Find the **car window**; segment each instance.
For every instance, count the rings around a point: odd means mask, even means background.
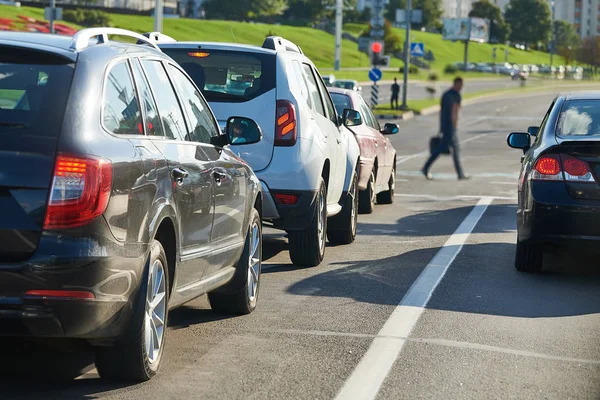
[[[164,132],[162,124],[159,117],[157,106],[145,76],[137,58],[136,60],[132,60],[132,69],[139,93],[139,95],[144,112],[146,133],[151,136],[164,136]]]
[[[379,130],[380,130],[380,127],[378,122],[377,119],[373,113],[371,109],[364,100],[365,99],[361,99],[362,106],[367,119],[367,124],[374,129]]]
[[[338,93],[330,93],[332,98],[333,102],[338,114],[342,116],[344,109],[353,109],[350,97],[344,94]]]
[[[302,98],[306,101],[307,105],[312,108],[312,103],[311,98],[306,80],[303,75],[302,68],[300,64],[297,60],[293,60],[292,64],[295,75],[295,79],[294,81],[298,84]]]
[[[114,65],[111,69],[107,77],[104,90],[102,114],[102,121],[105,128],[111,132],[117,134],[143,134],[141,115],[137,95],[130,70],[127,61],[121,61]]]
[[[188,132],[184,140],[211,144],[211,138],[219,135],[219,129],[211,114],[210,109],[192,82],[177,68],[169,63],[168,67],[170,75],[179,91],[181,102],[186,111],[188,123]]]
[[[556,102],[556,98],[551,104],[546,113],[540,125],[540,127],[537,135],[535,138],[534,144],[538,144],[541,140],[543,135],[544,129],[546,125],[550,115],[553,109]]]
[[[329,118],[334,124],[338,125],[338,121],[336,111],[328,91],[325,85],[318,74],[317,83],[319,87]]]
[[[557,127],[557,136],[600,136],[600,100],[571,100],[565,102],[562,107],[558,120]]]
[[[184,140],[187,130],[184,117],[180,106],[170,81],[163,66],[162,62],[154,60],[143,60],[142,63],[158,106],[159,114],[164,126],[166,136],[171,139]]]
[[[275,88],[276,84],[276,57],[272,54],[262,54],[251,52],[223,50],[207,50],[171,49],[164,46],[163,51],[174,59],[188,74],[200,89],[208,102],[244,102],[255,98]]]
[[[312,100],[315,105],[316,111],[320,114],[326,117],[325,108],[323,102],[319,93],[318,85],[314,75],[310,66],[310,65],[303,63],[302,68],[303,66],[304,75],[306,79],[308,86],[309,92],[311,96]]]

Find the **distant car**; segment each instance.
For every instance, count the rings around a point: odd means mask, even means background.
[[[226,128],[230,136],[222,135],[214,115],[196,85],[178,65],[140,34],[112,28],[81,29],[74,37],[24,32],[0,32],[0,204],[0,336],[17,336],[71,344],[70,340],[89,343],[96,354],[96,368],[102,378],[144,381],[157,374],[168,334],[168,311],[206,293],[213,310],[235,314],[249,314],[257,305],[262,263],[261,185],[251,168],[230,150],[230,139],[242,135],[251,143],[261,141],[260,128],[248,118],[230,118]],[[113,34],[141,41],[141,45],[112,41]]]
[[[486,63],[477,63],[474,68],[475,71],[480,72],[489,73],[493,72],[493,67]]]
[[[372,213],[376,202],[380,204],[390,204],[394,202],[396,151],[386,135],[396,134],[399,130],[398,125],[387,123],[382,130],[374,114],[357,91],[335,88],[330,88],[329,90],[338,114],[343,115],[346,110],[357,110],[360,114],[360,118],[354,126],[349,127],[355,135],[360,147],[360,176],[358,182],[359,192],[359,213]]]
[[[333,87],[356,91],[362,91],[362,87],[359,86],[359,82],[355,80],[337,80],[333,82]]]
[[[323,75],[322,78],[327,88],[328,87],[332,87],[334,83],[336,80],[334,75],[330,74],[328,75]]]
[[[551,104],[539,127],[530,127],[527,132],[514,132],[507,137],[509,147],[522,149],[524,153],[518,186],[516,267],[519,271],[538,272],[542,270],[544,250],[549,246],[565,244],[586,244],[596,247],[600,237],[600,189],[600,102],[600,92],[561,94]]]

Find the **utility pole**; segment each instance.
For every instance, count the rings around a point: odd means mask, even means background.
[[[55,33],[54,22],[56,10],[56,1],[54,0],[50,0],[51,16],[50,15],[49,25],[50,33],[53,34]]]
[[[407,100],[407,88],[409,68],[410,58],[410,39],[411,17],[412,0],[407,0],[406,9],[406,36],[404,50],[404,63],[403,86],[403,91],[402,104],[401,109],[405,110],[408,109]]]
[[[157,32],[162,32],[163,9],[163,1],[161,0],[155,0],[155,5],[154,26],[154,31]]]
[[[343,9],[344,7],[343,0],[336,0],[335,19],[335,53],[334,70],[336,71],[340,70],[341,64],[341,48],[342,36],[343,14]]]
[[[552,67],[553,63],[553,58],[555,43],[555,25],[554,27],[555,19],[555,0],[552,0],[551,3],[552,22],[551,29],[551,33],[550,54],[550,67]]]

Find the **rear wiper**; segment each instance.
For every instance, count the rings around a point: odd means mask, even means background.
[[[0,126],[5,127],[23,128],[27,128],[28,126],[28,125],[24,123],[14,122],[6,122],[0,121]]]

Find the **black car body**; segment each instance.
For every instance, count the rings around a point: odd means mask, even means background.
[[[148,323],[165,328],[168,310],[208,292],[213,308],[242,313],[252,311],[256,303],[260,265],[260,235],[261,185],[249,166],[230,151],[209,106],[186,73],[156,47],[107,41],[108,33],[144,38],[139,35],[116,29],[99,28],[80,31],[74,38],[28,33],[0,33],[0,335],[83,339],[98,348],[99,372],[104,376],[148,380],[156,371],[161,352],[133,366],[119,360],[118,353],[137,352],[132,358],[142,355],[139,345],[140,324]],[[144,296],[154,293],[164,315],[144,319]],[[248,299],[243,292],[253,284],[254,298]],[[250,277],[249,258],[257,275]],[[247,251],[257,250],[253,259]]]
[[[516,263],[517,270],[540,271],[545,246],[549,244],[597,244],[600,239],[600,155],[600,93],[563,94],[555,98],[545,116],[540,127],[530,127],[528,133],[511,133],[507,139],[509,146],[523,149],[524,153],[518,187],[518,200],[517,221],[518,237]]]

